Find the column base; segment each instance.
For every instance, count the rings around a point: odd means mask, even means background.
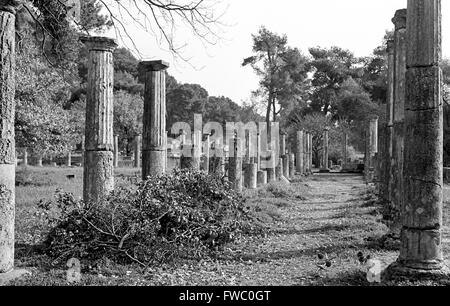
[[[417,281],[431,281],[448,280],[450,276],[450,270],[447,265],[444,264],[441,268],[437,269],[428,270],[422,269],[415,269],[405,266],[398,262],[395,262],[383,271],[382,277],[383,281],[408,281],[412,282]]]
[[[28,275],[30,275],[32,274],[28,271],[21,269],[17,269],[6,273],[0,273],[0,286],[6,286],[8,285],[13,281]]]

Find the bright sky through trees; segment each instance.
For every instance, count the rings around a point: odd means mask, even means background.
[[[157,38],[151,36],[141,30],[133,29],[133,24],[129,22],[131,36],[135,37],[136,45],[144,58],[162,58],[171,62],[170,73],[182,82],[200,84],[208,90],[211,95],[225,95],[239,103],[250,98],[251,91],[258,87],[257,79],[251,68],[241,66],[243,59],[251,54],[252,42],[251,35],[257,32],[261,25],[265,25],[269,30],[282,34],[287,34],[291,46],[300,48],[306,55],[309,47],[320,46],[327,47],[335,45],[351,50],[358,56],[367,56],[380,44],[386,30],[394,28],[391,20],[397,9],[406,8],[407,0],[304,0],[223,0],[219,10],[227,9],[223,19],[227,24],[223,29],[221,44],[205,47],[188,33],[179,38],[180,44],[187,43],[182,55],[190,59],[189,64],[174,60],[170,53],[159,48]],[[445,57],[450,57],[450,20],[450,1],[442,1],[443,25],[443,52]]]

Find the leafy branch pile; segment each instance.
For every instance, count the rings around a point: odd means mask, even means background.
[[[219,177],[211,176],[201,172],[177,169],[172,174],[154,177],[133,187],[122,188],[101,202],[93,204],[88,204],[75,200],[71,194],[59,193],[55,202],[40,203],[40,207],[44,212],[51,229],[46,240],[47,253],[58,263],[72,257],[91,260],[106,258],[122,263],[135,262],[145,266],[158,262],[164,262],[182,256],[187,256],[197,258],[207,255],[239,237],[243,232],[254,229],[247,212],[244,199]]]

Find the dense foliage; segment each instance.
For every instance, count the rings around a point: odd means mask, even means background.
[[[120,262],[135,262],[145,265],[169,260],[177,256],[190,256],[197,257],[204,256],[234,240],[245,230],[252,230],[252,224],[247,216],[244,199],[219,177],[208,175],[202,172],[187,170],[176,170],[171,174],[153,177],[137,186],[120,189],[100,203],[89,204],[76,200],[69,194],[58,194],[56,202],[41,203],[40,206],[47,216],[51,229],[46,242],[49,254],[58,262],[73,257],[83,259],[100,259],[104,257]]]

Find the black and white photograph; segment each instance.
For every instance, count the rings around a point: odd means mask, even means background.
[[[298,298],[301,288],[325,287],[444,287],[450,285],[450,41],[450,1],[432,0],[277,0],[0,0],[0,290],[28,287],[133,287],[182,305],[276,303],[291,295]]]

